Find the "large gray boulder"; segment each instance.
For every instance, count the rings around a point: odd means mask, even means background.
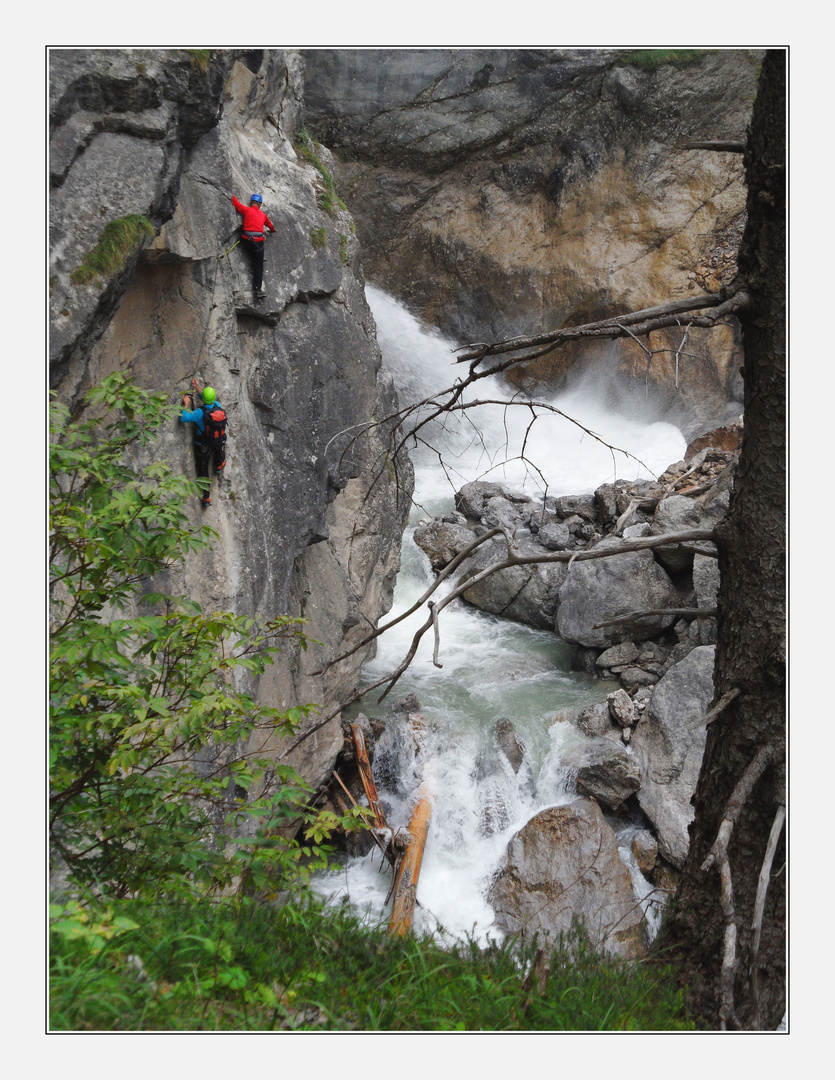
[[[688,827],[694,816],[691,800],[696,788],[706,740],[705,717],[713,696],[713,674],[715,645],[696,647],[679,663],[672,667],[654,688],[649,706],[633,734],[631,744],[633,752],[640,766],[641,784],[637,797],[640,805],[653,825],[663,857],[678,868],[682,868],[689,846]]]
[[[468,588],[463,595],[465,600],[484,611],[511,619],[537,629],[553,629],[560,588],[567,573],[565,563],[545,563],[509,567],[492,574]],[[504,560],[507,555],[507,545],[502,537],[484,543],[462,566],[460,581],[465,582],[493,563]],[[520,554],[543,554],[545,549],[529,540],[519,540],[517,546]]]
[[[605,558],[574,562],[560,589],[556,625],[557,633],[567,642],[603,649],[624,642],[639,642],[654,637],[673,624],[675,616],[659,615],[626,621],[613,626],[597,627],[597,624],[636,612],[676,607],[678,600],[677,592],[667,573],[654,559],[651,551],[637,551],[618,554]],[[606,538],[597,545],[595,550],[619,546],[619,538]]]
[[[613,741],[611,737],[603,737],[574,747],[565,753],[562,762],[575,772],[577,789],[580,794],[593,798],[609,810],[617,811],[630,796],[637,792],[641,784],[640,767],[636,760],[623,745]]]
[[[618,854],[616,837],[595,800],[580,797],[567,805],[548,809],[537,814],[510,841],[504,862],[487,896],[494,910],[497,928],[508,934],[519,933],[523,940],[542,939],[556,943],[562,935],[569,935],[576,920],[582,925],[590,942],[611,954],[623,957],[639,956],[643,947],[643,917],[635,902],[630,874]]]
[[[455,503],[456,509],[467,517],[480,521],[487,503],[494,498],[507,498],[509,493],[503,486],[495,482],[481,481],[472,481],[462,486],[455,496]]]
[[[473,530],[457,522],[446,521],[442,518],[435,518],[430,521],[420,525],[414,531],[413,538],[418,547],[428,556],[433,570],[440,571],[445,567],[462,551],[475,541],[477,537]]]
[[[677,495],[670,496],[658,504],[651,527],[651,535],[658,536],[663,534],[696,529],[712,529],[726,517],[729,503],[729,493],[725,491],[707,504],[698,499]],[[656,556],[663,565],[675,573],[692,569],[694,558],[693,543],[683,543],[656,548]],[[698,546],[705,546],[703,540]]]

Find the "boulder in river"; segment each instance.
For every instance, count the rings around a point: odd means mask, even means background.
[[[705,717],[713,696],[713,673],[715,645],[696,647],[663,677],[654,689],[649,707],[634,732],[630,745],[641,767],[641,785],[637,796],[639,804],[652,824],[658,839],[660,854],[675,867],[682,868],[689,846],[688,827],[694,816],[691,800],[696,788],[706,739]]]
[[[643,952],[643,917],[635,902],[630,874],[618,854],[616,837],[595,800],[580,797],[567,805],[545,809],[529,821],[509,842],[505,862],[487,897],[494,909],[497,928],[509,934],[519,933],[523,940],[548,939],[555,943],[579,923],[592,944],[611,954],[632,959]]]
[[[593,798],[610,811],[617,811],[629,797],[638,791],[641,782],[639,764],[623,745],[609,737],[603,737],[591,741],[566,753],[562,762],[576,771],[576,783],[579,794]]]
[[[447,521],[437,516],[430,521],[417,527],[413,535],[415,542],[428,556],[433,570],[439,572],[461,552],[476,540],[476,534],[462,523]]]
[[[678,607],[678,595],[672,581],[649,550],[622,553],[605,558],[575,562],[560,587],[556,629],[559,635],[568,642],[605,649],[622,642],[639,642],[654,637],[673,624],[675,615],[658,615],[633,619],[608,626],[597,625],[636,612]],[[620,546],[620,538],[612,537],[601,540],[594,550]]]
[[[559,591],[567,572],[564,563],[543,563],[510,567],[492,574],[468,588],[463,595],[465,600],[484,611],[511,619],[537,629],[553,629]],[[465,563],[460,579],[463,583],[491,564],[506,558],[507,546],[502,537],[485,542]],[[522,554],[542,552],[542,548],[528,540],[519,540],[518,549]]]

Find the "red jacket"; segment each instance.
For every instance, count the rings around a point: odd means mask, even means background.
[[[232,195],[231,200],[237,212],[243,216],[242,228],[244,232],[260,233],[261,236],[250,237],[256,242],[263,242],[263,234],[265,225],[271,232],[275,232],[275,227],[266,214],[255,205],[245,205]]]

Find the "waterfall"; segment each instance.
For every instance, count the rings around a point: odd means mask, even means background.
[[[473,937],[482,942],[497,934],[485,895],[512,835],[540,810],[570,801],[576,793],[571,771],[561,764],[566,749],[583,738],[571,724],[554,722],[560,709],[602,701],[615,686],[569,671],[571,650],[552,633],[534,630],[481,612],[457,600],[441,614],[439,669],[432,662],[433,644],[426,635],[409,669],[381,706],[372,691],[361,706],[365,714],[384,718],[392,704],[410,694],[417,695],[426,723],[419,752],[398,723],[389,723],[377,746],[373,771],[391,828],[406,828],[419,782],[428,780],[433,793],[433,815],[417,893],[416,930]],[[531,426],[531,410],[512,404],[515,395],[496,378],[479,382],[477,397],[498,402],[433,424],[424,434],[434,450],[420,444],[411,452],[416,475],[415,508],[403,542],[402,564],[389,621],[410,607],[434,578],[428,559],[412,540],[414,528],[423,516],[452,511],[454,490],[474,479],[492,480],[529,493],[582,494],[614,479],[656,476],[684,454],[685,441],[678,429],[665,422],[648,423],[607,409],[600,388],[582,384],[548,402],[582,426],[547,411]],[[414,404],[447,387],[467,371],[455,365],[454,344],[415,319],[395,300],[370,285],[367,289],[386,368],[393,374],[402,405]],[[375,923],[388,919],[384,903],[391,881],[375,851],[315,880],[316,890],[337,902],[345,900]],[[370,684],[396,668],[406,654],[416,629],[426,618],[425,608],[379,638],[377,654],[362,673]],[[523,754],[516,770],[496,740],[496,721],[508,717]],[[623,852],[640,901],[648,890],[625,846]],[[634,456],[615,455],[589,432]],[[526,439],[526,457],[537,464],[538,472],[521,460],[520,447]]]

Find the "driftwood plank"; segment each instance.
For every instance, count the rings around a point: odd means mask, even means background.
[[[377,791],[361,728],[358,723],[352,723],[350,727],[359,773],[368,802],[374,816],[375,827],[379,829],[388,829],[384,812]]]
[[[416,899],[416,891],[431,818],[431,799],[423,787],[408,825],[409,842],[400,860],[395,874],[394,897],[389,925],[389,933],[401,936],[408,934],[412,924]]]

